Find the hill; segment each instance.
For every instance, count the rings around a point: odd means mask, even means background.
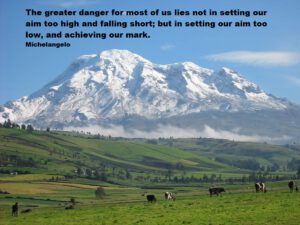
[[[203,138],[196,138],[190,139],[186,138],[184,139],[180,138],[178,139],[159,139],[158,144],[179,148],[198,155],[205,156],[216,161],[229,165],[252,170],[257,170],[261,169],[270,171],[271,170],[276,171],[280,169],[283,170],[297,170],[300,165],[300,145],[293,144],[279,145],[274,145],[266,143],[246,142],[240,142],[232,140]]]
[[[74,179],[88,179],[89,183],[99,181],[132,186],[141,186],[147,184],[172,182],[181,183],[192,181],[200,181],[205,178],[210,177],[215,180],[223,178],[234,178],[243,177],[259,171],[267,176],[291,176],[297,172],[300,160],[300,147],[296,145],[291,145],[282,146],[266,144],[210,139],[159,139],[155,140],[115,138],[96,135],[86,135],[78,133],[36,131],[30,132],[20,129],[10,129],[0,128],[0,163],[1,167],[0,172],[5,175],[14,172],[26,174],[43,174]]]
[[[35,131],[31,132],[19,129],[8,129],[0,128],[1,171],[4,173],[19,171],[19,173],[27,173],[60,175],[72,177],[81,176],[92,178],[98,177],[105,181],[108,179],[112,182],[118,180],[125,180],[130,177],[146,177],[151,176],[164,177],[168,171],[182,174],[200,171],[209,171],[213,170],[222,172],[234,170],[233,168],[223,163],[212,160],[207,157],[185,151],[177,148],[160,145],[146,144],[139,141],[123,139],[107,138],[88,135],[76,135],[69,133]]]

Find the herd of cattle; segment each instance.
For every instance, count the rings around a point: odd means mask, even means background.
[[[225,189],[222,187],[211,187],[213,188],[209,188],[209,192],[210,196],[215,195],[219,196],[222,192],[225,192]],[[255,190],[257,193],[260,192],[267,193],[266,184],[262,182],[258,182],[253,186],[255,186]],[[291,180],[288,182],[288,186],[290,190],[290,192],[294,192],[294,191],[298,192],[299,190],[295,182],[296,181]],[[170,192],[165,192],[164,195],[165,200],[173,200],[173,202],[176,198],[174,193]],[[156,202],[156,198],[155,195],[151,194],[147,195],[146,194],[147,201],[150,202]]]
[[[222,187],[211,187],[213,188],[209,188],[209,192],[210,196],[215,195],[219,196],[222,192],[225,192],[225,189]],[[256,184],[255,182],[255,191],[257,192],[261,192],[266,193],[267,191],[265,183],[261,182],[257,182]],[[294,192],[294,191],[298,192],[299,190],[295,182],[296,181],[291,180],[288,182],[288,186],[290,190],[290,192]],[[165,192],[164,195],[165,200],[171,200],[175,201],[176,197],[175,197],[174,193],[170,192]],[[19,207],[17,202],[12,207],[12,216],[18,216]],[[150,194],[146,195],[147,201],[153,203],[151,202],[156,202],[156,198],[154,194]],[[67,209],[74,209],[74,204],[71,204],[64,208]],[[27,213],[31,212],[31,209],[25,209],[20,212],[22,213]],[[141,194],[144,196],[146,194]]]

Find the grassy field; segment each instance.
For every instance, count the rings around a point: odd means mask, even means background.
[[[136,202],[120,202],[116,203],[99,201],[92,204],[77,204],[73,210],[65,210],[63,206],[54,206],[38,207],[32,208],[32,212],[25,214],[21,214],[17,217],[10,216],[10,208],[6,205],[1,206],[0,217],[0,224],[6,225],[13,224],[56,224],[62,225],[66,224],[79,225],[97,224],[106,225],[120,224],[124,225],[143,224],[160,224],[164,225],[171,224],[210,224],[214,225],[225,224],[247,224],[252,225],[256,224],[285,225],[298,225],[300,222],[300,197],[299,193],[290,193],[286,190],[275,190],[265,193],[244,192],[246,193],[232,192],[226,193],[221,197],[214,196],[210,197],[206,194],[198,194],[183,196],[179,195],[176,201],[167,202],[160,197],[156,203],[147,203],[144,198]],[[25,203],[21,205],[21,210],[28,207]]]

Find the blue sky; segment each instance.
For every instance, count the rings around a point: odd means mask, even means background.
[[[28,95],[40,88],[58,76],[77,57],[84,54],[97,54],[104,50],[111,49],[127,49],[140,55],[156,63],[162,64],[186,61],[191,61],[203,67],[219,70],[223,66],[234,69],[250,80],[256,83],[265,91],[279,97],[285,97],[300,104],[300,0],[294,0],[277,1],[271,0],[138,0],[14,0],[0,1],[0,25],[1,31],[0,54],[0,104]],[[146,29],[151,35],[150,39],[131,40],[127,39],[87,40],[71,40],[72,47],[59,49],[53,48],[26,48],[24,44],[25,40],[24,36],[26,29],[24,25],[25,21],[29,19],[24,12],[28,8],[44,10],[78,10],[82,9],[89,10],[110,10],[114,8],[120,10],[151,10],[155,9],[168,10],[180,9],[187,10],[200,10],[204,9],[223,10],[239,9],[244,10],[266,10],[268,16],[256,19],[268,22],[268,28],[195,28],[170,28]],[[253,17],[237,17],[214,17],[217,21],[240,20],[253,20]],[[196,21],[196,18],[181,18],[176,19]],[[143,20],[148,21],[150,17],[142,17]],[[102,28],[97,31],[109,31]],[[210,18],[198,18],[201,19],[210,20]],[[29,30],[34,31],[35,27]],[[112,18],[102,18],[108,20]],[[164,18],[160,20],[170,20]]]

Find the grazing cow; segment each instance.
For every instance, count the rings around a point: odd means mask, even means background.
[[[19,207],[18,206],[18,202],[16,202],[12,207],[12,216],[18,216],[18,211]]]
[[[265,183],[261,182],[257,182],[256,184],[255,182],[255,189],[258,194],[258,192],[262,192],[266,193],[267,191]]]
[[[147,195],[146,197],[149,203],[150,202],[153,203],[151,202],[156,202],[156,198],[155,195]]]
[[[65,207],[66,210],[73,209],[74,209],[74,205],[72,204]]]
[[[170,192],[165,192],[164,197],[165,195],[165,200],[171,200],[175,201],[176,197],[175,197],[174,193]]]
[[[32,211],[31,209],[25,209],[20,212],[22,213],[28,213]]]
[[[209,188],[210,197],[214,194],[218,196],[220,194],[223,192],[225,192],[225,189],[222,187],[218,187],[220,188]]]
[[[255,187],[256,193],[259,192],[260,192],[261,188],[260,183],[258,181],[256,184],[255,182]]]
[[[298,188],[295,182],[296,181],[291,180],[288,182],[288,186],[290,190],[290,192],[293,192],[295,190],[297,192],[298,192]]]

